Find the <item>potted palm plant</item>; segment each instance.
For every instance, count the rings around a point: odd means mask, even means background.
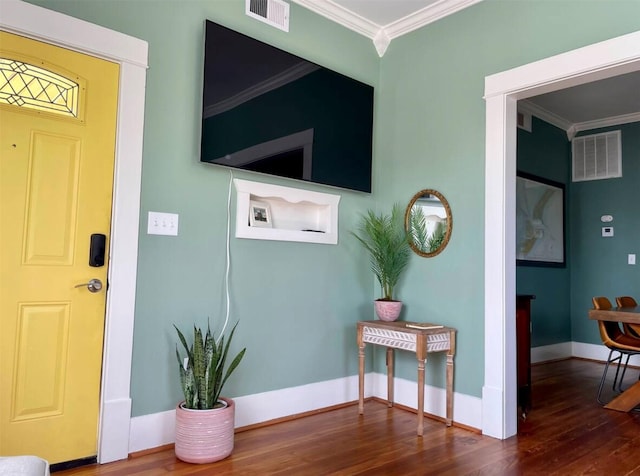
[[[394,293],[396,285],[410,258],[410,248],[407,233],[403,223],[402,214],[399,205],[395,203],[390,214],[377,214],[371,210],[362,216],[357,232],[351,232],[354,237],[362,244],[369,253],[370,257],[371,268],[382,289],[382,297],[374,301],[376,313],[381,320],[392,321],[398,319],[402,306],[402,302],[394,299]]]
[[[231,454],[234,444],[234,428],[235,404],[232,399],[220,396],[227,380],[237,367],[245,354],[246,348],[243,348],[227,366],[227,356],[230,344],[237,325],[237,322],[226,341],[222,333],[217,342],[209,328],[204,336],[201,329],[195,326],[193,340],[189,345],[183,333],[174,325],[180,341],[186,352],[184,361],[176,344],[176,355],[178,360],[181,384],[185,399],[176,407],[175,455],[181,460],[192,463],[209,463],[223,459]]]

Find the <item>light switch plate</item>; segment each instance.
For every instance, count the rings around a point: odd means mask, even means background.
[[[613,227],[609,227],[602,227],[602,237],[613,237],[614,235],[614,231]]]
[[[628,264],[631,265],[635,265],[636,263],[636,255],[634,254],[628,254]]]
[[[163,235],[178,236],[178,231],[179,215],[171,213],[153,212],[148,212],[148,225],[147,234]]]

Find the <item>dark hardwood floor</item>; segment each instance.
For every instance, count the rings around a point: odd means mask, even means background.
[[[533,407],[517,436],[501,441],[458,427],[447,428],[441,421],[425,419],[425,437],[417,437],[415,414],[399,408],[387,408],[386,404],[372,399],[366,403],[364,416],[358,415],[356,404],[328,412],[236,433],[234,453],[224,461],[208,465],[190,465],[176,459],[171,448],[135,455],[124,461],[54,473],[58,475],[158,475],[170,473],[178,475],[490,475],[640,475],[640,413],[629,414],[606,410],[596,403],[595,397],[603,364],[574,359],[533,366]],[[629,369],[625,383],[632,384],[638,375],[638,369]]]

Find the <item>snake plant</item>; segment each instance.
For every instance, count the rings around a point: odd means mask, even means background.
[[[183,333],[174,325],[180,340],[187,354],[187,361],[186,368],[176,343],[176,354],[179,366],[181,384],[185,399],[184,407],[190,409],[211,409],[217,407],[219,398],[224,385],[229,377],[237,367],[245,354],[246,348],[241,350],[225,370],[225,366],[230,343],[238,323],[233,328],[225,345],[225,339],[223,334],[217,343],[209,328],[204,336],[202,330],[194,325],[194,338],[190,347]]]

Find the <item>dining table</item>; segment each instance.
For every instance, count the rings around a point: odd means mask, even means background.
[[[632,307],[616,307],[609,309],[591,309],[589,312],[589,318],[593,320],[606,321],[640,325],[640,306]],[[625,390],[619,395],[610,401],[604,408],[624,412],[628,412],[640,405],[640,379],[638,381]]]

